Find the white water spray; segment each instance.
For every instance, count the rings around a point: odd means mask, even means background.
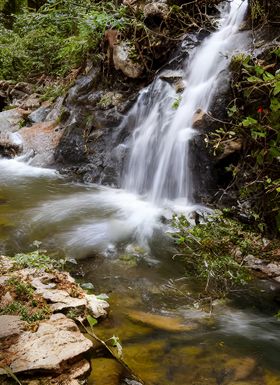
[[[137,127],[133,135],[130,158],[126,175],[124,179],[124,188],[135,193],[146,194],[149,200],[158,203],[166,199],[173,199],[183,198],[186,205],[192,202],[191,179],[188,164],[188,145],[196,130],[192,129],[194,115],[198,109],[207,112],[215,94],[220,73],[227,68],[229,57],[234,49],[238,47],[239,43],[236,39],[236,34],[244,18],[247,7],[247,0],[233,0],[226,5],[222,11],[219,28],[215,33],[211,34],[195,52],[186,71],[185,87],[179,107],[175,112],[172,105],[176,97],[175,92],[170,85],[158,78],[154,84],[140,94],[138,101],[130,113],[137,116]]]

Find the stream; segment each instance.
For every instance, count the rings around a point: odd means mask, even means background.
[[[195,51],[185,72],[185,89],[176,109],[172,107],[176,94],[172,87],[158,77],[150,86],[141,92],[137,101],[127,117],[134,115],[135,129],[130,141],[121,145],[129,147],[129,157],[120,189],[90,184],[80,184],[58,174],[55,170],[33,167],[21,159],[0,159],[0,252],[8,255],[33,250],[37,241],[54,258],[67,258],[71,271],[80,281],[94,284],[94,291],[108,293],[111,310],[109,318],[96,327],[96,332],[103,340],[117,334],[122,343],[125,361],[147,385],[229,384],[280,385],[280,335],[279,322],[275,316],[280,302],[279,289],[273,282],[256,280],[245,290],[233,293],[229,301],[219,301],[203,306],[192,300],[202,288],[194,281],[187,277],[168,234],[168,227],[162,218],[171,218],[174,212],[181,212],[190,217],[194,211],[208,211],[193,201],[192,177],[188,167],[188,143],[196,133],[192,125],[193,117],[197,110],[207,111],[218,87],[220,73],[226,70],[229,60],[227,53],[242,47],[237,34],[247,9],[247,1],[234,0],[223,7],[218,29],[207,38]],[[156,91],[157,99],[151,96]]]
[[[232,294],[231,301],[214,303],[211,315],[207,304],[202,310],[195,303],[190,306],[190,297],[203,289],[190,279],[186,278],[183,266],[173,257],[174,250],[159,225],[149,252],[135,243],[130,235],[137,223],[131,208],[137,206],[147,222],[159,215],[158,209],[153,208],[145,201],[124,191],[110,189],[94,185],[81,185],[63,178],[53,170],[35,168],[19,161],[1,159],[0,164],[0,227],[0,252],[10,255],[19,252],[34,250],[34,240],[42,242],[40,247],[47,250],[55,258],[68,257],[70,270],[80,282],[92,282],[95,292],[108,293],[111,310],[109,318],[95,327],[95,332],[104,340],[117,334],[122,343],[125,361],[148,385],[217,384],[231,383],[242,384],[280,384],[280,337],[279,322],[275,317],[279,303],[279,289],[274,283],[267,281],[254,281],[246,290]],[[156,314],[161,316],[161,321],[152,318]],[[145,323],[138,322],[145,316]]]

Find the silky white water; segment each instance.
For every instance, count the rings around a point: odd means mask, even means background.
[[[178,110],[174,110],[174,102],[178,96],[169,84],[158,77],[152,86],[141,93],[137,103],[131,113],[137,116],[137,127],[134,131],[128,168],[125,176],[123,185],[127,190],[137,193],[146,194],[148,199],[155,203],[159,203],[166,199],[183,199],[186,205],[192,201],[192,185],[188,162],[188,144],[196,131],[192,128],[194,115],[199,109],[207,112],[216,92],[220,73],[227,68],[229,59],[233,51],[240,45],[236,34],[244,18],[247,7],[247,0],[234,0],[225,4],[221,14],[220,25],[218,30],[207,38],[194,53],[189,64],[185,69],[185,90],[182,95]]]

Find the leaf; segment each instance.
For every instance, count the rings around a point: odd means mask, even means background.
[[[273,157],[271,158],[276,158],[280,156],[280,149],[276,147],[271,147],[269,150],[269,154]]]
[[[90,315],[88,315],[87,318],[87,320],[91,328],[92,328],[98,323],[97,319],[96,319]]]
[[[264,68],[260,66],[256,65],[255,67],[255,71],[257,75],[262,75],[264,72]]]
[[[257,123],[257,120],[249,116],[242,121],[242,125],[245,127],[248,127],[253,125]]]
[[[118,356],[121,357],[122,355],[122,345],[121,345],[119,337],[118,337],[114,335],[108,340],[108,341],[112,340],[111,341],[112,346],[117,348]]]
[[[278,94],[279,92],[280,94],[280,82],[276,82],[273,92],[273,94],[274,96]]]
[[[270,107],[272,111],[276,111],[280,110],[280,99],[274,97],[274,98],[271,99],[271,102]]]
[[[255,76],[250,76],[252,77],[248,77],[247,80],[248,82],[253,83],[257,83],[262,81],[262,80]]]
[[[263,80],[266,81],[270,81],[275,79],[275,76],[272,74],[266,71],[265,72],[263,75]]]

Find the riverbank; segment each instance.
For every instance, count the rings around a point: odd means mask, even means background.
[[[91,373],[90,358],[96,356],[96,351],[102,349],[102,343],[84,332],[107,315],[109,304],[104,300],[105,295],[97,296],[85,290],[72,278],[70,274],[62,270],[62,264],[51,259],[41,252],[36,251],[28,254],[19,254],[12,258],[0,256],[0,338],[2,346],[0,360],[0,368],[1,384],[10,384],[13,380],[25,384],[66,384],[77,385],[82,383]]]

